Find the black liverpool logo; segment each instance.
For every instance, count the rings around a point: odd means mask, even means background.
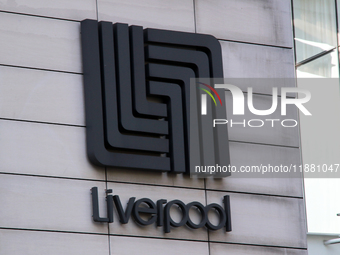
[[[81,22],[81,29],[86,117],[87,147],[88,157],[93,164],[106,166],[180,173],[189,173],[190,155],[190,129],[190,79],[204,77],[223,78],[221,48],[217,39],[209,35],[154,29],[144,29],[140,26],[130,26],[121,23],[99,22],[87,19]],[[218,134],[224,127],[217,127],[214,136],[215,158],[219,158],[218,162],[222,164],[229,164],[229,152],[228,139],[219,140]],[[204,140],[202,130],[196,128],[197,141]],[[194,145],[194,149],[198,154],[197,158],[203,157],[203,149]],[[220,155],[219,151],[223,151],[225,155]]]

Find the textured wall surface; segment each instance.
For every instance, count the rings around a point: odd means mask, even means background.
[[[65,0],[59,1],[33,0],[0,1],[0,217],[0,254],[16,255],[23,254],[106,254],[189,254],[208,255],[231,254],[307,254],[305,218],[302,181],[298,179],[250,179],[228,178],[217,180],[191,179],[183,176],[95,167],[86,158],[85,124],[80,35],[80,21],[87,18],[140,25],[147,27],[212,34],[221,41],[225,77],[272,78],[294,78],[294,59],[292,45],[291,12],[290,1],[274,0],[173,0],[169,1],[155,0]],[[92,222],[91,193],[89,189],[96,185],[99,189],[101,211],[104,212],[104,189],[110,188],[121,197],[124,205],[131,196],[159,199],[179,199],[186,203],[193,201],[222,204],[222,196],[229,194],[231,201],[233,231],[227,234],[221,230],[213,232],[204,229],[192,230],[185,227],[177,228],[166,234],[154,225],[143,227],[137,226],[132,220],[125,226],[116,221],[109,225]],[[270,129],[252,130],[237,128],[230,131],[231,164],[291,163],[300,164],[299,135],[297,130],[288,132],[279,127]],[[271,100],[270,91],[260,87],[255,89],[254,103],[265,107]],[[291,112],[290,116],[295,118],[297,112]]]

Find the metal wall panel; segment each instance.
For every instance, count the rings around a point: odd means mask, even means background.
[[[195,242],[174,240],[154,239],[145,238],[110,236],[111,248],[111,254],[127,255],[134,254],[157,255],[162,254],[162,255],[185,254],[191,254],[204,255],[209,254],[208,242]],[[133,243],[133,245],[130,244]]]
[[[38,121],[53,123],[78,125],[85,126],[83,87],[83,79],[82,75],[48,71],[36,70],[31,69],[0,66],[0,75],[1,79],[0,86],[0,118],[5,118],[21,120]]]
[[[16,0],[15,2],[2,0],[0,2],[0,10],[12,12],[43,16],[75,20],[81,20],[87,18],[96,18],[96,0],[71,0],[73,1],[65,0],[52,1],[42,0]]]
[[[72,233],[66,233],[34,231],[10,230],[0,229],[0,254],[21,255],[23,254],[28,255],[35,255],[39,254],[60,255],[60,254],[67,255],[91,255],[95,254],[100,255],[105,255],[109,254],[109,245],[107,236],[103,235],[76,234]]]
[[[211,203],[212,201],[216,201],[225,195],[230,195],[232,227],[234,229],[230,232],[219,232],[221,231],[209,232],[210,240],[214,241],[243,244],[253,244],[300,248],[306,248],[306,230],[304,210],[304,199],[259,195],[239,194],[208,191],[207,196],[207,203]]]
[[[251,113],[247,106],[247,100],[248,94],[244,93],[245,108],[244,115],[233,115],[233,99],[230,91],[226,91],[226,97],[227,119],[229,120],[228,127],[229,140],[236,141],[249,142],[273,145],[277,145],[295,147],[299,147],[299,123],[297,108],[293,105],[287,105],[287,115],[281,115],[281,97],[278,98],[278,104],[276,109],[272,114],[261,116]],[[272,104],[272,96],[253,94],[253,104],[255,109],[262,110],[267,110],[271,108]],[[298,122],[295,127],[284,127],[281,122],[286,119],[292,119]],[[263,126],[261,127],[249,127],[252,126],[260,126],[262,123],[258,121],[252,121],[248,124],[251,119],[259,119],[263,121]],[[294,126],[295,122],[289,121],[284,123],[285,126]],[[236,122],[242,124],[236,124],[231,127],[231,118],[234,124]],[[266,121],[266,119],[277,119],[274,121]],[[243,124],[244,120],[246,124]]]
[[[80,39],[80,23],[75,22],[21,15],[0,12],[0,32],[1,36],[0,47],[0,64],[29,67],[82,73]]]
[[[245,245],[222,244],[221,244],[213,243],[210,246],[211,255],[221,255],[242,254],[263,255],[288,255],[286,254],[293,255],[306,255],[308,254],[307,250],[297,249],[280,248],[255,246]]]
[[[21,121],[16,121],[0,120],[0,162],[0,172],[38,175],[88,179],[105,180],[105,169],[100,167],[93,166],[88,160],[86,156],[85,137],[85,128],[81,127],[75,127],[25,122]]]
[[[242,178],[238,177],[236,178],[232,176],[228,178],[213,179],[211,178],[207,179],[206,186],[207,189],[228,191],[245,192],[263,194],[299,197],[303,198],[302,175],[294,175],[294,178],[277,178],[279,175],[275,173],[266,175],[258,174],[256,179],[253,175],[244,173],[236,175],[244,177]],[[294,148],[246,143],[230,142],[230,148],[231,164],[239,170],[241,166],[260,166],[261,164],[266,166],[295,165],[298,167],[301,163],[301,161],[298,148]]]
[[[242,78],[241,82],[236,85],[245,92],[247,92],[247,87],[253,87],[253,92],[256,93],[272,95],[272,87],[295,87],[294,50],[285,48],[273,47],[243,43],[239,43],[224,41],[220,40],[223,58],[224,78]],[[279,89],[279,96],[281,91],[280,89]]]
[[[92,210],[91,187],[96,186],[102,191],[105,189],[105,182],[89,181],[71,180],[56,178],[36,177],[1,174],[0,183],[0,193],[1,191],[0,202],[2,205],[0,212],[2,216],[0,220],[0,227],[5,228],[28,229],[54,231],[75,232],[108,234],[108,229],[107,224],[97,224],[91,220]],[[100,209],[103,213],[106,206],[104,206],[105,201],[104,192],[99,193],[100,201]]]
[[[287,47],[292,47],[293,41],[291,22],[291,12],[290,1],[272,0],[265,1],[245,0],[196,0],[195,3],[197,32],[212,34],[217,38],[222,39],[246,42]]]
[[[191,32],[195,32],[193,1],[191,0],[175,0],[169,1],[147,0],[142,1],[136,0],[126,0],[122,1],[118,0],[98,0],[98,19],[113,22],[128,23],[131,25],[138,25],[146,27]]]

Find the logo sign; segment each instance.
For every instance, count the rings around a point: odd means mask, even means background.
[[[186,204],[179,200],[168,201],[164,199],[160,199],[156,203],[148,198],[143,198],[138,200],[134,197],[131,197],[128,202],[125,210],[124,210],[119,195],[107,195],[106,199],[107,205],[107,217],[104,218],[99,216],[98,193],[98,188],[96,187],[91,188],[92,194],[93,216],[94,222],[106,222],[110,223],[114,222],[114,206],[119,217],[119,221],[123,224],[127,224],[132,214],[134,221],[143,226],[150,225],[156,223],[158,227],[163,226],[165,234],[171,232],[171,227],[179,227],[186,225],[191,228],[194,229],[205,227],[210,230],[217,230],[224,227],[226,232],[231,232],[231,226],[230,198],[227,194],[223,199],[224,204],[224,208],[218,204],[214,203],[205,206],[196,201]],[[182,216],[180,222],[177,222],[172,219],[170,212],[171,206],[179,206]],[[198,223],[193,222],[190,217],[189,212],[191,208],[195,208],[201,213],[201,221]],[[218,224],[213,224],[208,217],[208,212],[215,210],[219,216]],[[105,192],[108,194],[112,193],[112,189]],[[145,216],[147,215],[147,219],[141,217],[141,214]]]
[[[218,155],[219,146],[228,147],[228,139],[223,140],[219,139],[219,132],[211,135],[216,154],[215,156],[209,151],[207,157],[204,147],[204,141],[191,151],[190,140],[195,141],[207,140],[197,118],[194,127],[195,132],[191,133],[190,118],[190,78],[207,77],[223,78],[223,73],[220,43],[213,36],[200,34],[179,32],[155,29],[144,29],[139,26],[130,26],[121,23],[99,22],[87,19],[81,22],[81,30],[86,116],[87,150],[88,157],[93,164],[105,166],[179,173],[189,173],[190,157],[201,158],[221,158],[229,164],[229,152],[222,155]],[[217,130],[222,130],[226,133],[227,129],[222,127]]]

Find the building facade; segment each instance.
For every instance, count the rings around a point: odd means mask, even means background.
[[[96,0],[49,1],[31,0],[27,1],[0,1],[0,202],[0,254],[12,255],[21,254],[176,254],[218,255],[223,254],[307,254],[306,223],[304,195],[302,178],[236,178],[229,177],[216,179],[190,178],[182,174],[161,173],[128,169],[95,166],[87,159],[83,73],[81,47],[80,22],[85,19],[125,23],[144,27],[214,35],[219,40],[222,52],[224,78],[295,78],[295,65],[291,2],[284,0],[173,0],[169,1],[153,0],[138,1]],[[229,194],[230,202],[232,231],[227,232],[223,229],[212,231],[206,228],[192,229],[186,226],[171,229],[171,233],[164,233],[163,228],[155,225],[141,226],[132,220],[122,225],[115,209],[113,223],[93,222],[91,187],[98,187],[100,217],[106,217],[105,191],[112,189],[112,195],[119,195],[124,209],[130,197],[169,200],[179,199],[186,204],[196,200],[205,206],[212,203],[223,205],[222,198]],[[236,166],[269,164],[273,165],[288,164],[301,165],[299,127],[288,128],[278,125],[274,127],[252,128],[239,126],[228,130],[231,164]],[[264,109],[270,107],[272,100],[272,89],[258,84],[253,87],[254,106]],[[227,115],[232,115],[231,94],[226,92]],[[298,120],[298,110],[289,109],[288,118]],[[194,209],[188,213],[197,222],[200,216]],[[172,218],[179,220],[178,212],[173,207]],[[280,118],[280,108],[272,114],[272,118]],[[252,114],[246,113],[245,118],[251,118]]]

